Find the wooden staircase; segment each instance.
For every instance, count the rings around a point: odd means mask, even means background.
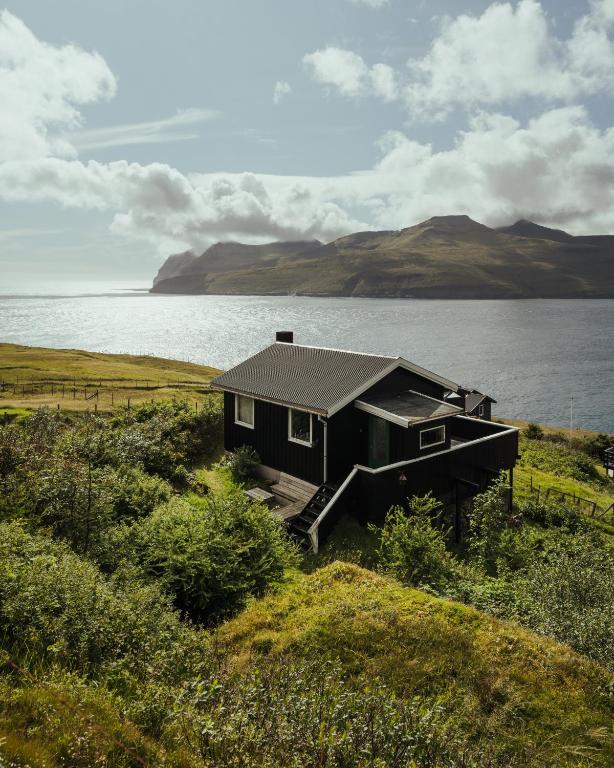
[[[301,550],[306,553],[312,550],[312,543],[309,531],[311,527],[331,500],[338,490],[338,485],[326,483],[319,487],[315,493],[304,507],[300,514],[289,521],[289,533],[291,537],[298,545]]]

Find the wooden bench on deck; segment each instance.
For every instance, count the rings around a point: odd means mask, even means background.
[[[260,501],[267,505],[267,506],[271,506],[275,499],[275,495],[272,493],[264,489],[256,487],[243,491],[251,500],[256,501]]]

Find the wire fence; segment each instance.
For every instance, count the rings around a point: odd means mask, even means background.
[[[596,502],[573,493],[566,492],[553,487],[543,487],[533,483],[533,476],[530,477],[530,492],[536,497],[538,502],[541,501],[545,503],[556,501],[563,503],[567,506],[576,509],[594,519],[610,520],[614,520],[614,502],[607,507],[602,507]]]
[[[71,408],[98,410],[107,410],[152,400],[174,397],[194,402],[198,408],[198,399],[215,393],[208,381],[165,380],[160,378],[152,379],[108,379],[103,378],[29,379],[17,377],[13,380],[0,380],[0,408],[3,403],[10,405],[10,400],[35,404],[55,405],[58,409]]]

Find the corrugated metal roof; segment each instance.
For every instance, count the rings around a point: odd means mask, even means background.
[[[249,395],[257,398],[294,406],[319,413],[325,414],[375,379],[394,367],[399,358],[277,342],[213,380],[212,384],[222,389]]]
[[[396,417],[395,421],[399,420],[408,424],[419,422],[435,418],[462,413],[463,409],[414,391],[410,390],[383,397],[363,397],[355,403],[359,407],[364,406],[382,411],[382,418],[386,418],[385,413]]]

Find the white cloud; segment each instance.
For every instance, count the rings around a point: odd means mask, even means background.
[[[74,155],[74,148],[59,136],[60,132],[79,127],[82,121],[78,106],[110,98],[115,94],[116,84],[114,76],[101,56],[96,53],[88,53],[72,45],[57,47],[41,43],[19,19],[7,11],[1,11],[0,16],[0,91],[2,107],[0,122],[0,160],[39,157],[52,155],[69,156]]]
[[[185,131],[188,127],[215,119],[220,117],[220,113],[213,110],[192,108],[180,111],[174,116],[158,120],[121,125],[98,129],[90,129],[72,132],[64,138],[79,150],[87,150],[139,144],[159,143],[188,140],[198,138],[199,134],[193,131]]]
[[[350,50],[329,47],[307,54],[303,59],[316,80],[349,96],[377,96],[387,101],[404,100],[412,118],[443,119],[454,107],[471,110],[477,107],[500,105],[528,98],[550,103],[569,103],[582,96],[614,92],[614,42],[611,35],[614,24],[614,0],[593,0],[587,14],[578,19],[569,38],[564,40],[556,37],[547,15],[538,0],[520,0],[516,4],[509,2],[493,3],[479,16],[464,14],[443,18],[439,32],[424,57],[410,60],[406,71],[396,72],[384,64],[369,65],[360,55]]]
[[[394,100],[397,96],[397,89],[395,72],[390,66],[379,62],[370,68],[359,55],[351,51],[331,46],[304,55],[303,61],[317,81],[325,85],[335,87],[343,94],[350,97],[359,97],[369,95],[375,95],[387,101]]]
[[[231,236],[244,239],[291,239],[316,236],[329,239],[360,225],[332,202],[316,199],[302,185],[294,186],[281,193],[271,193],[250,173],[237,178],[218,178],[205,186],[197,186],[191,179],[168,165],[157,163],[146,165],[121,161],[106,163],[76,160],[77,150],[190,136],[186,128],[216,115],[204,110],[187,110],[166,120],[83,131],[78,105],[110,97],[115,93],[115,79],[102,57],[71,46],[57,48],[39,41],[21,21],[6,11],[0,17],[0,102],[4,107],[0,124],[0,199],[15,201],[54,201],[64,206],[109,211],[114,215],[112,230],[153,242],[162,251],[179,247],[200,247]]]
[[[396,74],[391,66],[381,63],[377,63],[371,69],[369,75],[370,76],[372,89],[374,93],[385,101],[393,101],[397,98],[398,92],[396,78]]]
[[[403,228],[435,215],[465,213],[491,226],[507,224],[521,218],[532,219],[544,224],[566,228],[573,233],[611,233],[614,229],[614,127],[603,131],[593,125],[582,107],[565,107],[548,111],[524,124],[504,115],[482,113],[474,118],[468,130],[459,133],[452,149],[437,152],[428,144],[423,144],[398,131],[388,132],[380,141],[381,157],[373,168],[345,176],[322,178],[265,176],[258,177],[270,194],[282,196],[297,185],[309,190],[312,199],[333,202],[345,211],[361,211],[360,217],[369,222],[369,228],[394,229]],[[195,177],[197,185],[211,184],[211,177]]]
[[[494,3],[480,16],[461,15],[453,19],[444,20],[439,36],[434,40],[426,56],[409,62],[411,80],[405,91],[405,97],[411,110],[422,114],[443,115],[453,106],[467,107],[500,104],[527,97],[535,97],[549,102],[573,100],[579,96],[611,90],[614,86],[614,47],[608,36],[608,29],[611,22],[611,0],[593,4],[590,14],[580,18],[568,40],[561,40],[554,36],[546,14],[538,0],[521,0],[515,6],[511,3]]]
[[[314,78],[322,84],[337,87],[341,93],[350,96],[357,96],[363,93],[369,70],[362,57],[351,51],[330,46],[303,56],[303,62],[310,70]]]
[[[277,81],[274,86],[273,95],[273,101],[275,105],[279,104],[283,98],[291,93],[292,89],[290,85],[287,81]]]

